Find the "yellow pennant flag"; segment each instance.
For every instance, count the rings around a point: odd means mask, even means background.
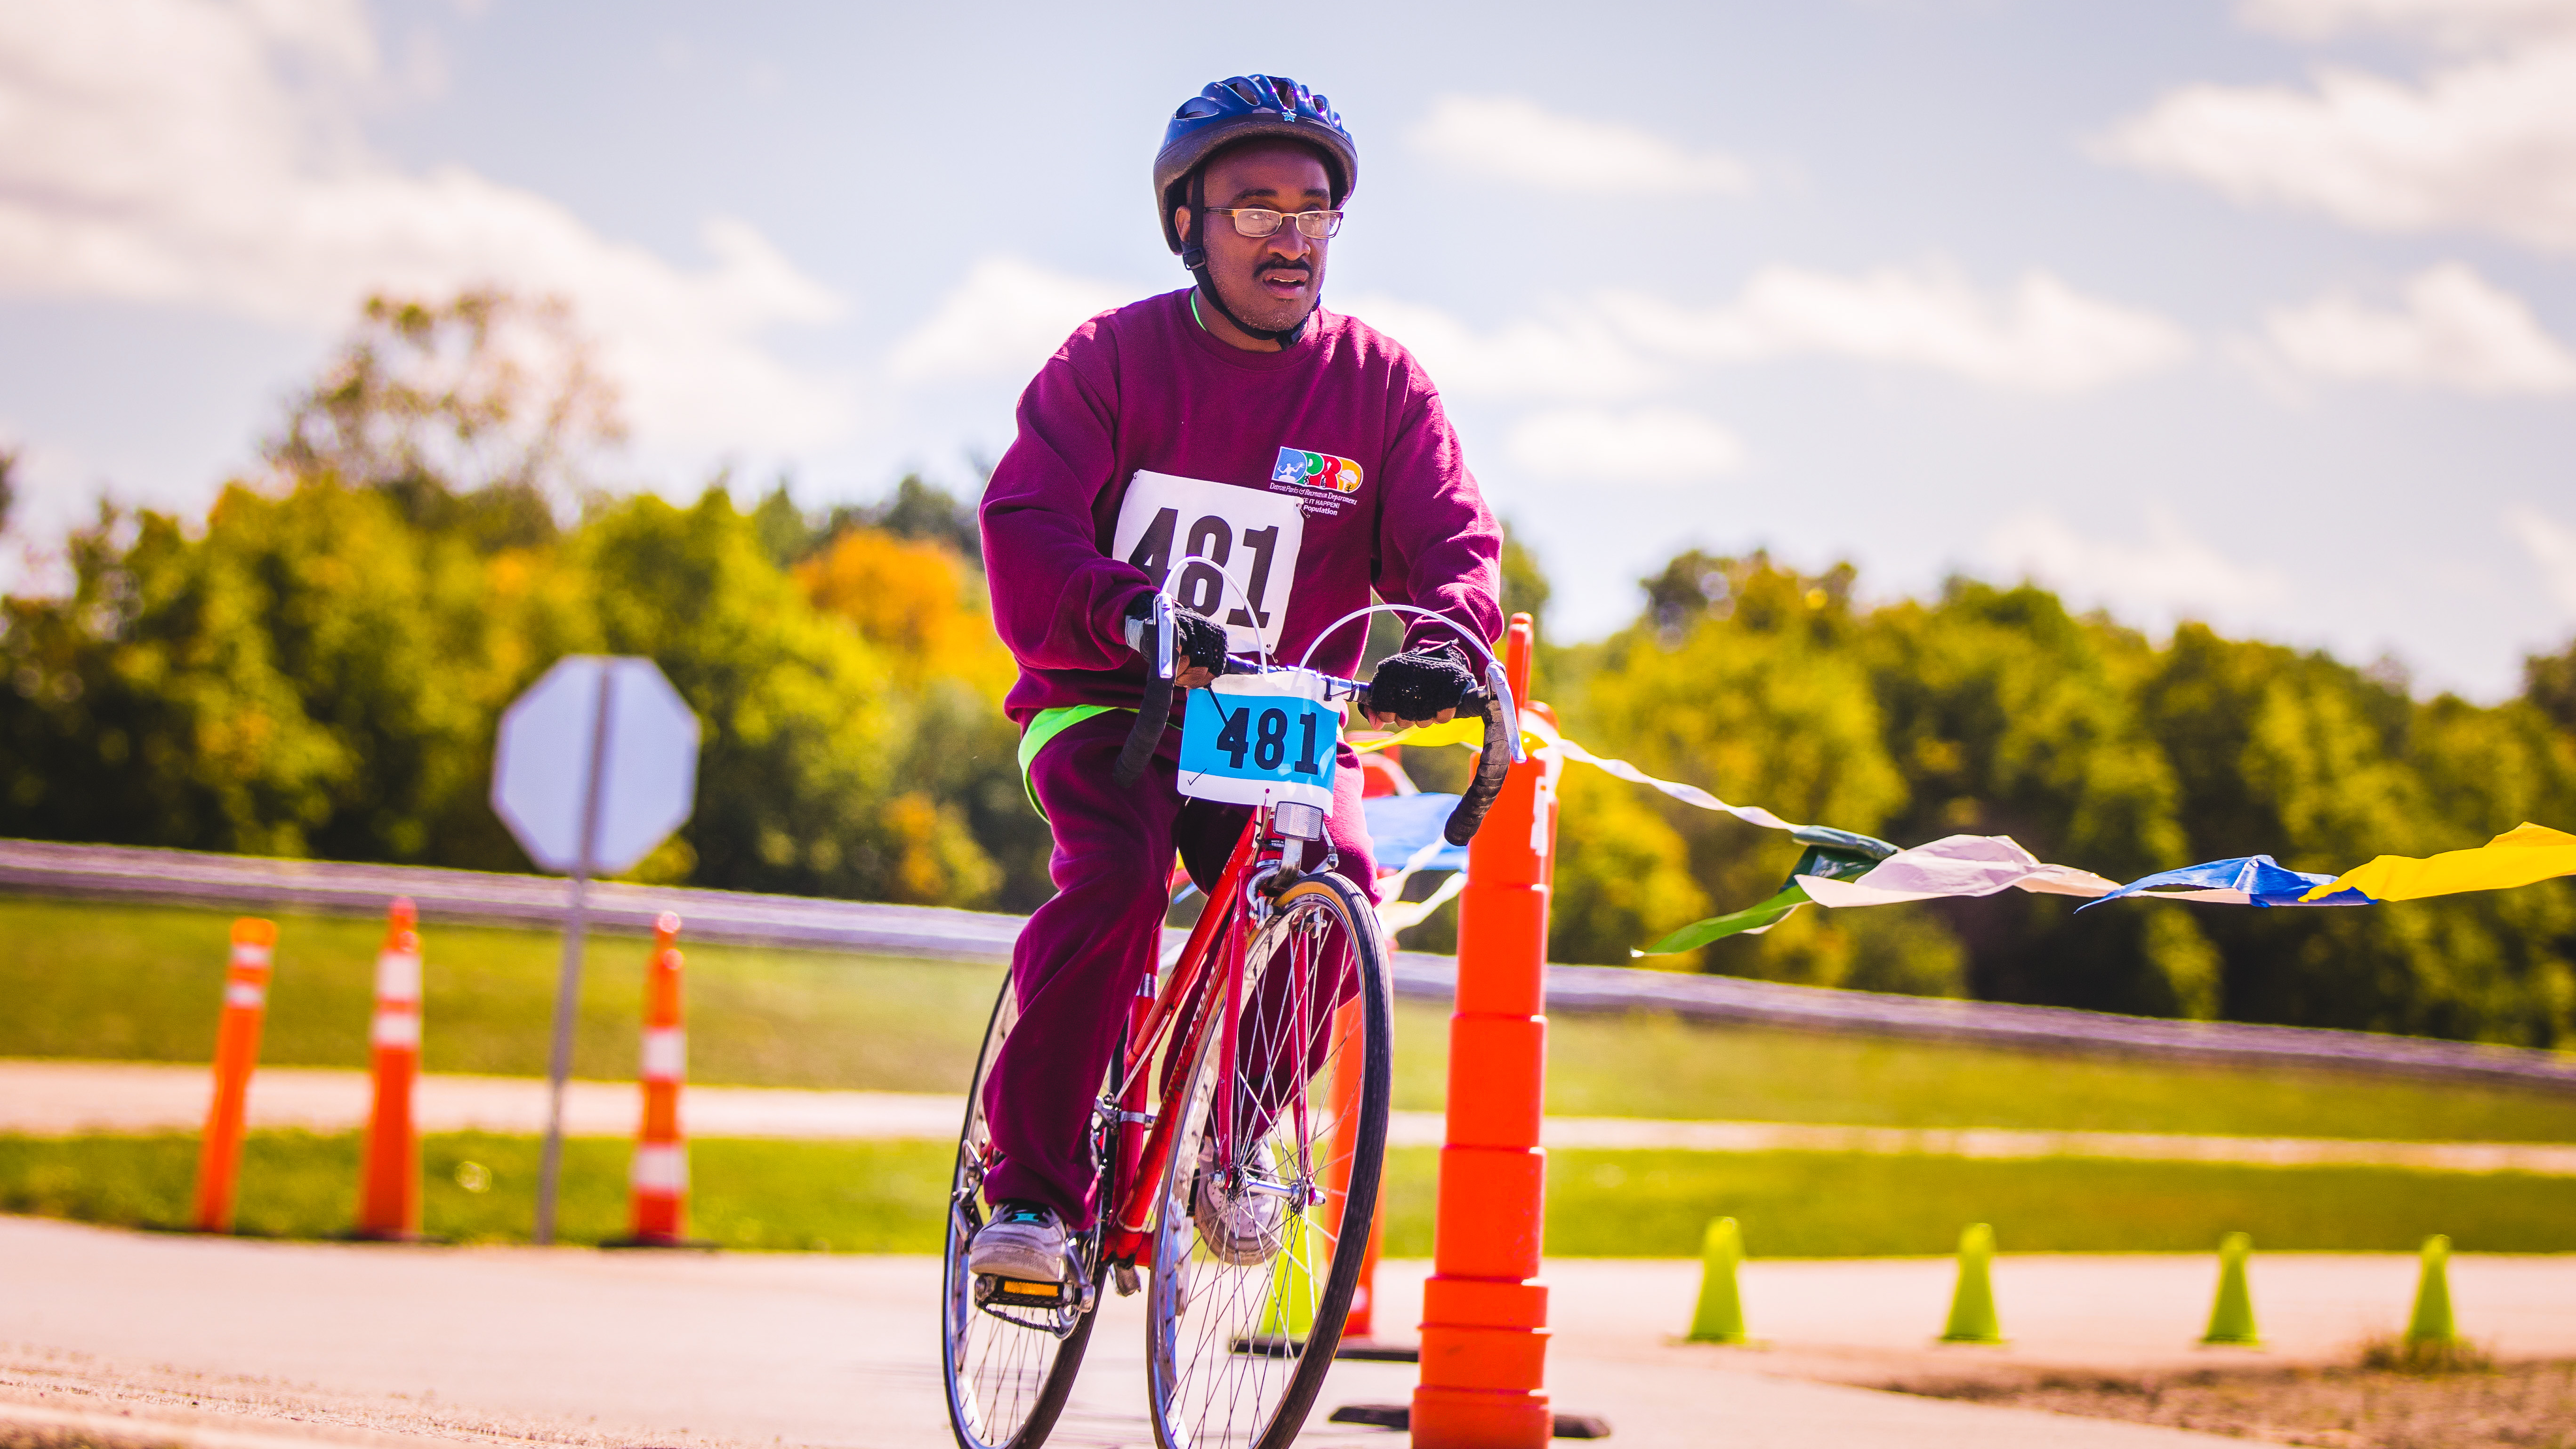
[[[1481,748],[1484,737],[1484,724],[1482,716],[1463,716],[1448,722],[1418,726],[1376,738],[1353,742],[1354,752],[1368,753],[1399,745],[1424,746],[1462,745],[1471,748]]]
[[[2511,888],[2576,873],[2576,835],[2527,822],[2480,847],[2446,852],[2422,859],[2384,854],[2303,895],[2302,901],[2319,899],[2349,887],[2379,901],[2408,900],[2470,891]]]

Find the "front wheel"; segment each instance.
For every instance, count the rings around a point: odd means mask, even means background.
[[[1249,944],[1230,1055],[1220,994],[1185,1086],[1163,1109],[1185,1112],[1158,1191],[1147,1330],[1149,1397],[1161,1449],[1284,1449],[1295,1439],[1332,1363],[1362,1267],[1378,1202],[1391,1090],[1390,1013],[1382,936],[1374,912],[1350,882],[1325,872],[1289,887]]]
[[[978,1286],[965,1261],[967,1246],[987,1217],[980,1189],[995,1156],[983,1103],[985,1085],[1018,1014],[1014,987],[1006,977],[991,1018],[984,1047],[969,1088],[966,1115],[952,1179],[944,1244],[943,1361],[951,1422],[960,1449],[1036,1449],[1049,1435],[1066,1401],[1093,1328],[1098,1287],[1096,1251],[1080,1255],[1090,1271],[1087,1302],[1055,1308],[977,1302]]]

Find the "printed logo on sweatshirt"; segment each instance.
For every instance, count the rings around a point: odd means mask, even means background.
[[[1346,494],[1357,492],[1363,480],[1363,470],[1359,464],[1351,460],[1284,446],[1279,451],[1270,481]]]

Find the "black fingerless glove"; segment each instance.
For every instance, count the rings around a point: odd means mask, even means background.
[[[1173,610],[1175,674],[1195,664],[1222,673],[1227,650],[1225,629],[1206,618],[1176,605]],[[1150,592],[1139,595],[1124,611],[1125,637],[1130,647],[1150,659],[1153,601],[1156,596]]]
[[[1380,663],[1371,683],[1370,711],[1377,715],[1417,721],[1434,719],[1441,711],[1457,709],[1476,681],[1464,654],[1453,641],[1391,657]]]

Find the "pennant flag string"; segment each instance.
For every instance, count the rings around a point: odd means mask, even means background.
[[[2086,898],[2080,910],[2127,898],[2174,899],[2261,907],[2354,906],[2521,886],[2576,873],[2576,834],[2526,822],[2480,846],[2421,858],[2383,855],[2338,876],[2290,870],[2268,854],[2237,857],[2160,872],[2123,884],[2075,867],[2043,863],[2008,836],[1954,835],[1909,849],[1829,827],[1794,824],[1761,807],[1732,805],[1698,786],[1655,778],[1626,761],[1596,755],[1534,714],[1523,714],[1525,743],[1701,809],[1787,832],[1807,848],[1778,892],[1754,905],[1689,924],[1631,955],[1646,956],[1691,950],[1729,936],[1761,934],[1809,903],[1838,908],[1991,895],[2007,889]],[[1363,753],[1396,744],[1480,746],[1482,720],[1462,719],[1354,744]],[[1431,864],[1427,850],[1405,872]],[[1452,893],[1464,875],[1443,886],[1443,898]]]
[[[1659,779],[1623,760],[1602,758],[1558,732],[1537,715],[1524,714],[1523,743],[1531,750],[1554,749],[1565,759],[1587,764],[1628,782],[1643,785],[1696,808],[1732,815],[1756,826],[1793,832],[1806,828],[1788,822],[1762,807],[1731,805],[1698,786]],[[1397,745],[1482,747],[1482,720],[1465,717],[1445,723],[1412,728],[1352,746],[1357,752],[1370,752]]]

